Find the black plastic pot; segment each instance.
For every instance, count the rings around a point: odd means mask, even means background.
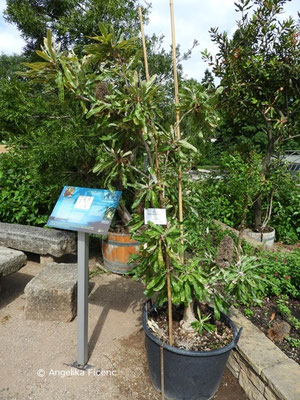
[[[163,347],[164,377],[164,390],[165,398],[169,400],[208,400],[213,398],[219,386],[230,352],[237,344],[241,334],[242,328],[238,331],[237,328],[230,318],[223,314],[223,318],[229,323],[234,333],[234,338],[232,342],[226,346],[217,350],[205,351],[194,351],[182,350],[163,343],[150,331],[147,325],[147,315],[152,310],[145,305],[143,313],[143,326],[146,336],[146,345],[150,375],[154,387],[161,392],[161,347]]]

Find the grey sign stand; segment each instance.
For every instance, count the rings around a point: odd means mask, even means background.
[[[88,266],[89,258],[89,234],[84,232],[78,231],[78,282],[77,305],[78,333],[77,356],[77,363],[76,363],[79,368],[83,368],[86,366],[88,359],[88,297],[89,275],[89,270]]]
[[[77,304],[78,333],[77,356],[77,361],[71,365],[77,368],[82,369],[92,368],[87,364],[88,358],[88,305],[89,271],[88,265],[89,257],[89,233],[102,234],[107,234],[112,219],[119,202],[122,192],[118,191],[112,192],[108,190],[100,189],[65,186],[47,222],[47,226],[62,229],[73,230],[78,232],[78,281]],[[61,218],[62,214],[66,217]],[[99,218],[95,217],[99,214]],[[74,215],[76,217],[74,222]]]

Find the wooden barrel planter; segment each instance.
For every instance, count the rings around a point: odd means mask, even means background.
[[[109,232],[106,239],[102,241],[102,254],[105,268],[110,271],[116,273],[120,274],[124,274],[135,266],[137,264],[133,263],[128,264],[131,254],[135,254],[138,253],[139,247],[139,242],[130,239],[130,235],[122,233],[115,233]]]

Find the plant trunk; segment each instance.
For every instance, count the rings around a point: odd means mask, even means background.
[[[130,222],[131,218],[131,215],[124,204],[121,203],[120,202],[117,210],[119,215],[121,219],[123,224],[126,225]]]
[[[264,181],[270,165],[272,155],[274,151],[274,138],[270,135],[269,134],[267,147],[265,155],[263,159],[262,165],[261,180]],[[259,193],[257,198],[253,205],[254,213],[254,228],[256,231],[260,230],[260,229],[262,225],[262,197],[261,193]]]
[[[195,317],[193,309],[194,307],[194,301],[190,302],[192,303],[188,303],[188,305],[184,310],[184,316],[181,322],[180,323],[181,328],[186,332],[189,333],[193,333],[194,331],[193,326],[192,328],[191,323],[195,321]]]

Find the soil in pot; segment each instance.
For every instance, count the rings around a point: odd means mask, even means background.
[[[201,337],[196,331],[188,334],[181,328],[180,323],[183,317],[184,308],[181,306],[177,307],[173,306],[173,347],[186,350],[201,351],[207,351],[227,346],[233,339],[233,333],[231,328],[228,324],[226,320],[221,318],[219,321],[215,321],[212,311],[207,305],[201,305],[201,313],[202,317],[209,315],[210,319],[208,322],[216,326],[216,331],[207,332],[206,330],[203,330]],[[166,309],[163,307],[152,311],[149,315],[148,320],[150,320],[149,327],[152,332],[161,340],[166,343],[169,343],[168,330],[168,319]]]
[[[208,338],[201,345],[197,340],[198,334],[192,335],[190,340],[186,335],[179,334],[177,338],[177,346],[183,346],[181,348],[168,345],[164,339],[167,323],[167,318],[161,316],[166,314],[166,308],[161,308],[157,310],[153,309],[147,310],[145,307],[143,315],[143,326],[146,336],[146,346],[149,370],[152,383],[155,388],[160,392],[164,387],[164,395],[167,400],[211,400],[217,391],[222,378],[231,349],[235,347],[238,341],[240,334],[231,320],[223,314],[221,323],[216,334],[216,341],[209,346]],[[177,326],[177,333],[180,327],[179,322],[183,312],[183,308],[174,308],[174,325]],[[208,349],[203,351],[196,350],[186,350],[187,347],[198,349],[203,348]],[[233,336],[228,334],[227,328],[233,332]],[[158,339],[159,331],[161,335],[162,339]],[[220,343],[220,337],[222,337],[222,346]],[[228,338],[229,343],[224,346]],[[211,349],[211,345],[215,348]]]

